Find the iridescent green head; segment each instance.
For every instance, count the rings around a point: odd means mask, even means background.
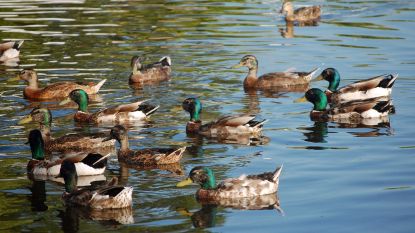
[[[89,99],[88,95],[84,90],[80,89],[75,89],[77,90],[74,90],[70,93],[69,98],[78,104],[78,110],[81,111],[86,112],[89,101]]]
[[[34,108],[31,112],[30,114],[32,118],[32,121],[34,121],[46,126],[51,126],[52,120],[52,114],[50,110],[46,108]]]
[[[190,171],[189,176],[187,179],[177,184],[178,187],[180,187],[188,185],[192,183],[196,183],[200,184],[201,188],[204,189],[215,189],[216,187],[216,183],[213,171],[209,168],[201,166],[197,166]]]
[[[239,64],[236,65],[232,68],[238,68],[243,66],[248,67],[249,70],[257,70],[258,66],[258,62],[257,58],[253,55],[246,55],[240,60]]]
[[[35,130],[31,130],[29,134],[28,139],[30,146],[32,155],[32,159],[40,160],[44,160],[44,154],[45,156],[44,147],[44,142],[40,130],[36,129]]]
[[[313,103],[314,107],[313,110],[319,111],[323,111],[326,110],[326,109],[328,102],[326,95],[324,92],[317,88],[314,88],[310,89],[306,92],[305,97],[309,102]]]
[[[329,85],[328,90],[330,90],[332,92],[336,91],[339,86],[340,82],[340,75],[338,71],[334,68],[328,68],[324,70],[323,70],[319,77],[317,79],[321,78],[329,82]]]
[[[184,100],[182,104],[182,108],[190,114],[190,121],[200,121],[200,114],[202,110],[202,105],[199,99],[195,98],[188,98]]]
[[[77,174],[75,165],[72,161],[66,160],[65,159],[61,165],[60,172],[58,176],[63,178],[65,182],[65,188],[66,192],[70,193],[76,190],[77,182]]]

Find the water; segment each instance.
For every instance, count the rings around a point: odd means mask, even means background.
[[[322,4],[324,15],[318,26],[288,28],[291,34],[280,35],[287,27],[278,12],[281,1],[239,1],[226,3],[219,1],[70,1],[15,1],[0,1],[0,39],[25,39],[19,67],[0,66],[1,97],[0,110],[0,199],[1,231],[70,232],[152,231],[197,231],[196,227],[209,227],[205,231],[272,232],[276,230],[287,232],[414,232],[414,159],[413,121],[415,45],[415,3],[401,0],[391,1],[295,1],[296,6]],[[175,184],[185,176],[163,170],[139,170],[123,167],[112,157],[106,177],[118,176],[122,183],[134,186],[134,207],[131,221],[101,221],[92,213],[65,207],[61,200],[62,186],[52,182],[30,182],[25,174],[30,152],[26,142],[28,133],[36,124],[18,126],[17,121],[39,103],[22,99],[23,83],[6,81],[22,68],[33,68],[38,71],[42,83],[66,80],[93,80],[108,79],[100,95],[103,101],[92,104],[90,110],[139,99],[151,99],[162,106],[149,122],[130,128],[130,145],[133,149],[156,146],[183,145],[188,147],[181,164],[181,172],[187,174],[196,164],[212,167],[218,179],[271,170],[284,163],[278,196],[283,213],[273,210],[241,210],[223,207],[202,206],[193,198],[197,187],[176,188]],[[259,61],[259,74],[291,68],[307,71],[315,67],[336,67],[342,75],[341,85],[383,73],[400,73],[392,94],[397,113],[390,116],[390,124],[373,126],[346,126],[333,123],[313,123],[307,117],[312,105],[292,103],[302,93],[267,93],[245,94],[242,89],[242,81],[246,74],[246,69],[230,69],[245,54],[255,54]],[[256,113],[261,118],[269,119],[263,132],[269,141],[263,145],[220,144],[210,140],[195,140],[187,137],[184,131],[188,116],[181,108],[181,101],[190,96],[200,96],[204,106],[202,119],[208,121],[227,113]],[[128,86],[129,60],[135,54],[145,54],[150,62],[168,54],[172,57],[174,76],[171,82],[134,91]],[[83,129],[73,124],[72,115],[75,109],[58,109],[53,103],[47,103],[54,115],[53,135],[59,136],[73,131],[108,131],[108,127]],[[328,84],[320,81],[312,85],[323,89]]]

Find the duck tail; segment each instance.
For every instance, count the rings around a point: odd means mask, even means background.
[[[159,61],[162,65],[163,66],[171,66],[171,58],[169,56],[166,56],[162,57]]]
[[[20,48],[24,42],[24,40],[20,40],[22,41],[15,41],[14,46],[13,44],[13,49],[20,50]]]
[[[388,88],[392,88],[393,86],[393,85],[398,77],[398,74],[392,75],[394,74],[390,74],[388,75],[383,75],[386,77],[379,83],[378,87]]]
[[[320,68],[321,67],[317,67],[313,69],[305,75],[305,79],[309,81],[310,81],[315,74]]]
[[[89,166],[97,169],[98,168],[103,168],[106,166],[107,162],[107,158],[110,154],[103,156],[101,154],[95,153],[91,153],[87,155],[81,162]]]
[[[176,163],[180,162],[181,159],[184,151],[186,150],[186,147],[182,147],[178,149],[169,154],[165,157],[166,161],[166,163]]]
[[[138,108],[137,111],[141,111],[147,116],[149,116],[153,114],[160,106],[158,105],[156,106],[144,103],[141,103]]]
[[[269,120],[265,119],[261,121],[257,121],[251,120],[249,123],[250,126],[258,129],[262,128],[264,124]]]
[[[276,182],[277,182],[281,173],[283,168],[283,164],[275,170],[273,174],[273,181]]]
[[[373,108],[375,110],[379,112],[380,113],[389,113],[394,111],[394,106],[392,105],[390,100],[388,101],[381,101],[376,104]]]
[[[93,95],[94,94],[98,93],[100,89],[104,84],[106,81],[106,79],[104,79],[97,84],[91,87],[93,91]]]

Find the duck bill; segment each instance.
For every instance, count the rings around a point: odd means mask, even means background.
[[[191,184],[194,182],[190,179],[192,178],[188,178],[176,184],[176,187],[183,187]]]
[[[312,82],[319,81],[320,81],[324,79],[322,75],[320,75],[311,81],[314,81]]]
[[[58,105],[60,106],[65,105],[71,102],[72,100],[70,98],[66,98],[66,99],[60,102],[59,103]]]
[[[239,63],[240,64],[237,64],[231,67],[232,68],[239,68],[243,66]]]
[[[18,81],[22,78],[19,77],[21,76],[19,75],[16,76],[12,78],[10,78],[6,81],[12,82],[10,81]]]
[[[304,96],[299,98],[295,100],[294,99],[294,103],[302,103],[307,101],[306,97]]]
[[[31,115],[27,115],[29,116],[26,116],[18,122],[18,125],[26,124],[27,123],[32,122],[32,120],[33,120]]]

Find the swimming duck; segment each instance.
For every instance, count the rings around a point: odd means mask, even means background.
[[[338,89],[340,82],[340,75],[338,71],[334,68],[328,68],[322,71],[322,73],[314,80],[321,80],[323,79],[329,82],[329,87],[325,92],[328,98],[330,103],[335,105],[349,101],[371,99],[369,98],[386,97],[387,100],[390,97],[394,83],[399,75],[381,75],[368,79],[355,82]]]
[[[171,71],[171,59],[167,56],[163,57],[157,62],[151,64],[145,65],[142,64],[144,57],[134,56],[131,60],[132,73],[130,74],[129,79],[129,84],[136,84],[151,83],[156,82],[165,81],[170,79]]]
[[[28,69],[29,70],[24,70],[20,72],[18,76],[21,80],[25,80],[29,86],[25,87],[23,94],[25,98],[32,99],[39,99],[43,100],[45,99],[64,98],[69,96],[70,92],[76,89],[81,89],[85,91],[89,94],[95,94],[99,91],[102,86],[106,81],[105,79],[96,84],[91,83],[87,85],[83,85],[73,82],[59,82],[53,83],[43,88],[39,88],[37,75],[36,71]]]
[[[390,101],[383,101],[379,98],[376,98],[359,101],[352,101],[327,109],[328,101],[326,96],[324,92],[317,88],[312,88],[306,92],[305,99],[310,102],[314,105],[313,109],[310,113],[310,118],[315,121],[338,121],[342,119],[346,119],[350,120],[359,121],[366,118],[378,118],[387,116],[393,108]]]
[[[298,85],[308,85],[312,77],[318,68],[314,69],[309,72],[280,72],[268,73],[261,76],[257,78],[258,62],[256,57],[252,55],[246,55],[240,60],[239,64],[232,67],[237,68],[244,66],[248,67],[249,71],[244,81],[244,89],[252,89],[256,88],[261,89],[265,89],[275,87],[288,87]]]
[[[279,185],[279,178],[282,170],[282,166],[277,168],[274,172],[267,172],[256,175],[242,175],[238,178],[229,178],[217,185],[216,184],[215,177],[213,171],[209,168],[201,166],[197,166],[190,171],[188,178],[178,183],[176,186],[181,187],[194,183],[198,183],[201,187],[196,193],[197,200],[216,200],[230,198],[252,197],[276,193]]]
[[[88,207],[94,209],[115,209],[128,207],[132,206],[132,195],[133,187],[126,187],[118,185],[118,181],[115,177],[107,184],[101,187],[77,189],[77,170],[74,163],[66,159],[62,164],[60,169],[59,176],[64,178],[65,184],[65,191],[62,197],[66,203],[75,205]]]
[[[103,133],[87,134],[71,134],[62,136],[58,138],[51,138],[50,128],[52,123],[52,115],[50,110],[46,108],[34,108],[26,117],[19,121],[19,125],[33,121],[39,123],[42,135],[45,145],[45,149],[47,153],[54,152],[85,152],[89,151],[94,152],[99,152],[106,149],[110,149],[115,147],[115,140],[102,141],[108,137],[108,135]]]
[[[2,43],[0,45],[0,62],[4,62],[11,59],[18,58],[20,53],[20,48],[22,45],[24,41],[22,40],[20,41],[13,41]]]
[[[286,14],[285,15],[285,19],[287,22],[298,21],[296,22],[312,21],[316,21],[320,19],[321,13],[321,6],[302,7],[295,10],[293,9],[293,5],[290,1],[285,1],[282,6],[280,13]]]
[[[27,169],[28,173],[34,176],[57,176],[62,163],[65,160],[69,160],[75,163],[78,175],[82,176],[87,175],[95,175],[102,174],[105,170],[107,161],[106,157],[99,154],[92,154],[94,153],[86,154],[86,153],[74,155],[67,158],[54,160],[55,161],[47,160],[45,158],[44,141],[43,141],[41,132],[37,129],[30,131],[28,138],[31,150],[32,155],[32,159],[28,162]]]
[[[159,107],[144,103],[146,101],[141,101],[128,104],[125,104],[103,109],[96,112],[92,113],[87,112],[87,108],[89,100],[88,95],[85,91],[80,89],[77,89],[72,91],[67,99],[60,102],[60,105],[64,105],[72,100],[78,104],[78,110],[74,116],[74,120],[78,122],[84,122],[97,124],[102,123],[116,123],[133,121],[142,120],[154,113]]]
[[[220,138],[225,138],[229,136],[236,135],[245,135],[249,134],[254,136],[258,136],[261,134],[262,128],[264,124],[267,120],[258,121],[254,121],[255,115],[229,115],[221,117],[215,121],[202,125],[200,118],[200,114],[202,109],[202,105],[199,99],[195,98],[188,98],[183,101],[182,106],[185,111],[189,112],[190,118],[186,126],[186,132],[189,134],[199,134],[207,137]]]
[[[110,137],[106,140],[116,139],[120,144],[120,149],[118,153],[118,160],[123,163],[137,165],[146,167],[150,166],[154,166],[168,164],[178,163],[182,157],[184,150],[185,152],[186,147],[170,149],[171,148],[148,148],[134,151],[134,150],[129,149],[128,133],[127,129],[120,125],[115,125],[111,130]]]

